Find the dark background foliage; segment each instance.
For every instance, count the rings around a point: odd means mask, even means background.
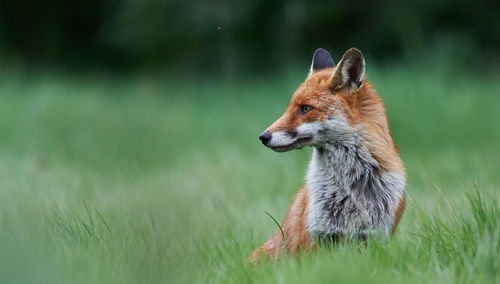
[[[500,1],[464,1],[446,0],[400,1],[396,0],[380,1],[308,1],[302,0],[282,1],[255,0],[251,1],[153,0],[113,0],[109,1],[81,0],[68,1],[62,0],[32,1],[2,0],[0,4],[0,52],[4,58],[32,65],[45,64],[68,66],[75,69],[99,67],[120,70],[155,69],[178,70],[197,73],[210,71],[214,74],[245,74],[270,70],[308,60],[314,49],[321,46],[330,49],[337,61],[344,50],[354,45],[379,60],[392,60],[421,53],[427,54],[440,45],[446,44],[454,49],[457,63],[469,65],[480,64],[494,65],[499,59],[500,41]]]

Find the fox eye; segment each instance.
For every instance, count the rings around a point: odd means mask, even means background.
[[[308,105],[302,105],[300,108],[300,112],[304,114],[308,113],[309,112],[314,108]]]

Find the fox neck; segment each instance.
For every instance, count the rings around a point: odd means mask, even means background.
[[[398,172],[384,170],[366,145],[366,142],[361,134],[354,134],[351,138],[338,142],[331,142],[314,148],[307,175],[307,184],[310,198],[308,210],[307,225],[309,233],[314,236],[327,236],[335,238],[346,236],[352,236],[364,239],[367,235],[376,231],[388,236],[392,226],[397,205],[403,194],[405,183],[405,176]]]

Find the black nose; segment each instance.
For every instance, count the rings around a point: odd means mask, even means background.
[[[267,143],[271,140],[272,136],[272,134],[270,132],[266,131],[262,133],[259,137],[259,138],[265,146],[266,144],[267,146]]]

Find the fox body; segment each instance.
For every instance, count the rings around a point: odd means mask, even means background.
[[[396,146],[390,132],[384,106],[382,101],[370,84],[366,82],[364,57],[359,50],[352,48],[345,53],[336,67],[329,53],[322,48],[315,51],[310,71],[304,83],[297,89],[287,107],[286,112],[263,133],[259,137],[263,144],[276,151],[282,152],[309,146],[314,147],[306,178],[306,183],[298,192],[283,222],[282,226],[285,242],[280,230],[252,253],[249,260],[258,260],[262,256],[269,258],[277,257],[283,250],[296,255],[301,250],[306,252],[312,249],[322,240],[338,241],[344,238],[362,240],[373,234],[387,239],[396,228],[405,208],[405,192],[406,174]]]

